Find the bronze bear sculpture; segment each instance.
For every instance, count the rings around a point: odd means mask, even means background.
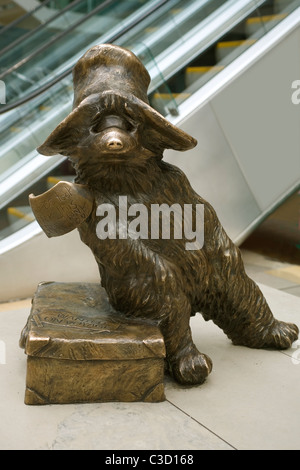
[[[67,191],[72,200],[62,197],[60,203],[65,216],[58,221],[46,214],[44,202],[52,191],[60,191],[62,183],[40,196],[31,196],[31,204],[38,220],[48,236],[57,236],[78,227],[81,239],[92,251],[98,264],[102,283],[114,308],[125,315],[145,319],[159,325],[164,338],[167,353],[166,362],[169,373],[181,384],[202,384],[212,369],[212,360],[197,349],[193,341],[189,324],[190,317],[198,312],[219,326],[233,343],[254,348],[289,348],[298,335],[298,326],[276,320],[258,286],[246,275],[239,250],[229,238],[221,225],[213,208],[192,189],[186,176],[180,169],[163,161],[163,151],[167,148],[183,151],[194,147],[197,142],[190,136],[170,123],[149,105],[147,95],[150,78],[144,66],[130,50],[113,45],[104,44],[93,47],[79,60],[73,71],[75,95],[73,110],[38,149],[44,155],[62,154],[70,159],[76,171],[75,184],[69,184]],[[149,212],[153,204],[192,206],[193,224],[196,219],[196,207],[204,206],[203,245],[197,249],[186,249],[187,237],[126,237],[120,222],[116,229],[117,236],[99,238],[97,231],[100,218],[98,208],[111,206],[120,212],[120,197],[126,197],[128,205],[142,204]],[[170,219],[171,229],[175,229],[175,215]],[[75,217],[67,215],[69,208]],[[43,203],[39,205],[39,198],[43,198]]]

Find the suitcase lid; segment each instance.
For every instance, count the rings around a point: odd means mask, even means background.
[[[99,284],[65,283],[40,283],[34,296],[31,312],[26,326],[23,330],[20,345],[24,348],[27,355],[32,356],[73,360],[130,360],[148,358],[165,358],[165,349],[163,337],[158,327],[154,325],[141,320],[128,318],[114,310],[109,304],[105,290]]]

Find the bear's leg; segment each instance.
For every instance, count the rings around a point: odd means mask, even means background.
[[[200,384],[204,382],[206,378],[212,370],[212,362],[210,358],[204,354],[199,352],[193,342],[191,332],[189,325],[191,308],[189,303],[183,293],[172,299],[171,305],[164,305],[163,319],[160,323],[160,328],[164,337],[167,357],[167,365],[169,372],[174,378],[178,382],[185,385],[191,385]]]
[[[148,277],[137,284],[127,277],[125,283],[120,283],[119,279],[110,279],[106,286],[111,305],[119,312],[123,312],[127,317],[135,317],[150,321],[158,325],[164,338],[166,350],[166,364],[168,371],[179,383],[187,385],[202,384],[212,369],[212,362],[210,358],[199,352],[194,344],[189,326],[191,311],[191,305],[187,297],[178,285],[177,279],[169,270],[159,288],[153,283],[154,276]]]
[[[273,315],[262,293],[257,285],[246,275],[240,253],[237,247],[233,245],[229,251],[227,250],[223,263],[219,263],[218,273],[216,272],[216,283],[218,292],[215,292],[216,301],[214,307],[208,315],[204,314],[204,318],[213,320],[224,331],[234,344],[239,345],[243,345],[254,348],[269,348],[284,349],[289,348],[297,338],[299,331],[296,325],[276,320]]]
[[[292,343],[297,339],[299,331],[296,325],[290,323],[286,323],[275,319],[262,293],[257,285],[248,276],[235,281],[241,285],[241,289],[237,291],[238,295],[234,295],[232,300],[228,297],[231,314],[231,325],[226,325],[224,331],[235,345],[243,345],[255,348],[268,348],[285,349],[291,347]]]

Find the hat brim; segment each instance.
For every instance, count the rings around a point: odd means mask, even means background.
[[[151,135],[153,138],[153,144],[155,148],[166,149],[172,149],[180,151],[189,150],[197,145],[197,141],[187,133],[172,124],[148,104],[133,95],[126,94],[126,96],[112,90],[108,90],[100,94],[94,94],[90,95],[81,102],[54,130],[48,137],[42,145],[37,148],[38,152],[46,156],[50,156],[58,154],[69,156],[82,138],[86,136],[87,129],[91,127],[96,117],[108,111],[107,104],[112,97],[127,109],[131,108],[138,110],[136,118],[144,120],[145,126],[145,131],[148,137],[148,146],[151,145]]]

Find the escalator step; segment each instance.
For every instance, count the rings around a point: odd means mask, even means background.
[[[269,15],[268,15],[257,17],[248,18],[246,22],[247,23],[251,24],[252,23],[257,23],[273,21],[278,21],[283,19],[287,17],[289,15],[286,13],[281,13],[283,14]]]
[[[219,72],[224,69],[224,66],[197,66],[193,67],[187,67],[185,73],[185,82],[187,87],[189,86],[200,78],[207,74],[211,77]]]
[[[41,111],[50,111],[51,109],[51,107],[47,105],[41,105],[37,108]]]
[[[9,221],[12,223],[16,220],[21,219],[25,221],[23,222],[33,222],[35,219],[30,207],[31,206],[22,206],[20,207],[8,207],[7,212]]]
[[[245,50],[252,45],[258,40],[254,39],[248,39],[246,40],[241,40],[218,42],[216,46],[216,55],[217,61],[219,61],[223,59],[229,54],[234,51],[238,51],[239,55],[245,48]]]
[[[179,14],[184,10],[181,8],[173,8],[170,10],[170,14],[175,15]]]
[[[13,126],[11,126],[10,129],[11,132],[19,132],[23,129],[21,127]]]
[[[279,13],[291,4],[291,0],[274,0],[274,12],[278,12]]]
[[[249,36],[257,32],[260,28],[265,27],[268,29],[274,26],[274,23],[277,23],[281,21],[287,17],[289,15],[282,13],[284,14],[269,15],[258,17],[252,17],[247,19],[246,24],[246,34]]]
[[[181,96],[183,100],[184,99],[185,99],[191,95],[187,93],[155,93],[154,96],[157,99],[170,100],[172,96],[173,99],[179,99]]]
[[[158,31],[159,28],[155,26],[150,26],[146,28],[145,27],[144,32],[147,34],[151,34],[157,31]]]
[[[253,44],[257,41],[254,39],[248,39],[246,40],[241,40],[229,41],[219,42],[217,45],[218,48],[232,48],[239,47],[244,45],[248,46]]]
[[[151,103],[152,106],[161,113],[163,114],[167,111],[168,113],[173,108],[175,104],[174,101],[176,102],[176,105],[178,105],[184,101],[192,95],[189,93],[159,93],[157,92],[152,96]]]
[[[61,176],[48,176],[47,179],[47,186],[49,189],[61,181],[65,181],[72,182],[74,179],[74,175],[65,175]]]
[[[30,206],[20,206],[18,207],[8,207],[7,212],[6,210],[7,214],[6,225],[8,221],[8,223],[5,227],[0,230],[0,240],[1,240],[13,234],[19,230],[23,228],[30,223],[35,221],[35,218],[31,210]]]
[[[54,176],[51,176],[47,177],[47,187],[51,187],[56,184],[61,180],[59,177]]]

